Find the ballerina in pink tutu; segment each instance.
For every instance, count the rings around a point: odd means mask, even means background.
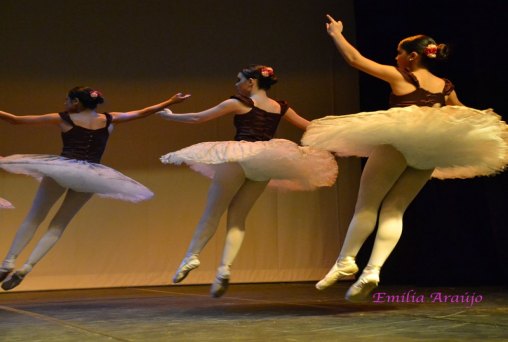
[[[396,58],[397,67],[379,64],[361,55],[342,35],[343,23],[328,16],[327,30],[341,54],[351,66],[389,83],[392,91],[389,110],[340,116],[330,116],[312,121],[302,140],[303,144],[323,148],[342,156],[357,156],[368,157],[361,179],[355,212],[337,261],[329,272],[316,286],[320,290],[327,288],[339,279],[355,274],[358,270],[355,260],[358,251],[378,223],[378,229],[373,249],[368,264],[356,281],[346,293],[346,299],[353,301],[364,301],[380,281],[380,270],[401,236],[403,215],[407,207],[430,178],[467,178],[494,174],[504,168],[508,162],[508,126],[491,110],[482,111],[462,106],[451,82],[436,76],[429,71],[428,64],[447,57],[447,46],[436,42],[428,36],[419,35],[403,39],[398,45]]]
[[[9,201],[1,197],[0,198],[0,209],[12,209],[15,207]],[[2,158],[1,155],[0,158]]]
[[[3,290],[9,290],[19,285],[29,272],[58,241],[68,224],[86,202],[96,193],[100,196],[136,202],[151,198],[154,194],[141,184],[110,168],[99,164],[114,123],[122,123],[146,117],[168,106],[185,100],[188,96],[180,93],[161,103],[138,110],[127,112],[98,113],[95,108],[105,100],[99,91],[86,87],[75,87],[69,91],[65,104],[65,112],[40,115],[18,116],[0,111],[0,119],[12,124],[24,124],[58,126],[62,130],[63,149],[60,156],[50,155],[16,155],[0,158],[0,167],[10,172],[30,175],[42,180],[29,213],[19,228],[12,244],[0,268],[0,278]],[[38,227],[54,204],[65,192],[65,197],[59,209],[52,220],[47,231],[43,236],[26,262],[21,268],[13,272],[17,257],[33,237]]]
[[[188,164],[192,169],[212,178],[205,210],[198,224],[186,255],[173,278],[174,283],[181,282],[191,271],[200,265],[198,255],[216,231],[221,216],[227,209],[227,233],[221,263],[211,289],[211,296],[220,297],[226,292],[229,283],[231,266],[240,248],[244,238],[246,217],[256,201],[267,186],[292,190],[311,190],[324,186],[331,186],[335,181],[338,172],[336,163],[332,154],[323,150],[299,146],[293,142],[283,139],[273,139],[281,118],[285,119],[297,127],[305,129],[309,122],[300,116],[284,101],[277,101],[268,97],[267,92],[277,79],[272,68],[264,65],[253,65],[244,69],[239,73],[236,85],[238,94],[212,108],[196,113],[174,114],[166,110],[160,114],[167,120],[189,123],[199,123],[227,115],[234,115],[236,134],[234,141],[205,142],[188,147],[161,157],[162,162],[168,164]]]
[[[10,202],[5,199],[0,197],[0,208],[5,209],[13,209],[14,207]]]

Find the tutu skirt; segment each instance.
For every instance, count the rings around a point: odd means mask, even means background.
[[[302,139],[303,144],[332,151],[339,156],[351,156],[368,157],[375,147],[381,145],[391,145],[403,154],[409,166],[418,169],[435,169],[431,177],[442,179],[453,178],[467,178],[491,175],[504,169],[508,163],[508,126],[497,114],[490,110],[478,110],[461,106],[446,106],[442,108],[410,106],[401,108],[339,116],[329,116],[312,121]]]
[[[3,209],[11,209],[15,207],[8,201],[0,197],[0,208]]]
[[[50,177],[63,187],[71,189],[75,191],[94,193],[102,197],[118,199],[133,202],[137,202],[149,199],[153,197],[153,193],[147,188],[141,184],[113,169],[100,164],[61,157],[53,155],[39,155],[28,154],[24,155],[13,155],[0,158],[0,168],[12,173],[21,174],[32,176],[40,180],[43,177]]]
[[[282,189],[293,190],[312,190],[320,187],[333,185],[337,177],[338,167],[334,157],[330,152],[310,147],[302,147],[288,140],[282,139],[271,139],[273,140],[252,142],[244,141],[224,141],[199,143],[165,155],[160,158],[162,163],[179,165],[185,163],[192,169],[210,178],[214,177],[216,165],[234,162],[239,163],[245,172],[246,178],[256,181],[270,181],[269,186]]]

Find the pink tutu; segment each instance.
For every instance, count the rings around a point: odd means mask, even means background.
[[[478,110],[462,106],[446,106],[442,108],[410,106],[401,108],[397,107],[387,110],[339,116],[329,116],[312,121],[302,139],[302,144],[329,150],[340,156],[353,156],[368,157],[373,149],[380,145],[392,145],[405,156],[408,165],[418,169],[435,169],[431,177],[443,179],[452,178],[467,178],[491,175],[503,170],[508,163],[508,125],[495,113],[490,110]]]
[[[3,209],[13,209],[14,207],[10,202],[0,197],[0,208]]]
[[[224,141],[199,143],[165,155],[160,158],[162,163],[179,165],[183,163],[188,165],[194,170],[208,177],[213,178],[216,165],[231,162],[238,162],[245,172],[246,178],[256,181],[265,181],[270,180],[269,186],[277,188],[292,190],[312,190],[320,187],[333,185],[337,177],[338,167],[333,155],[326,151],[309,147],[302,147],[288,140],[282,139],[274,139],[267,141],[248,142],[244,141]]]
[[[0,168],[12,173],[28,175],[36,178],[40,180],[43,176],[53,178],[60,186],[80,192],[86,192],[95,193],[99,196],[133,202],[137,202],[149,199],[153,197],[153,193],[147,188],[141,184],[117,171],[104,165],[52,155],[43,155],[29,154],[25,155],[13,155],[0,158]]]

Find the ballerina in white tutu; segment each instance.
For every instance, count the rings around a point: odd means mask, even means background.
[[[68,224],[86,202],[96,193],[102,196],[136,202],[151,198],[154,194],[141,184],[114,170],[99,163],[106,146],[109,135],[113,128],[112,123],[122,123],[149,116],[172,104],[183,101],[189,95],[176,94],[164,102],[138,110],[127,112],[97,113],[95,108],[105,100],[99,91],[86,87],[75,87],[69,91],[65,104],[65,112],[40,115],[18,116],[0,111],[0,119],[13,124],[23,124],[59,126],[62,132],[63,148],[61,156],[49,155],[16,155],[0,158],[0,167],[10,172],[30,175],[42,180],[29,213],[19,228],[12,244],[0,268],[0,278],[3,290],[9,290],[19,285],[24,278],[60,238]],[[21,268],[14,272],[15,262],[17,257],[33,237],[38,227],[54,204],[65,192],[65,197],[61,206],[50,223],[48,230],[43,236],[26,262]]]
[[[227,209],[227,233],[221,263],[211,288],[211,296],[221,297],[227,289],[230,277],[230,268],[241,246],[244,237],[246,216],[267,185],[292,190],[310,190],[323,186],[331,186],[335,181],[337,174],[337,165],[332,154],[326,151],[307,147],[301,147],[291,141],[273,138],[281,118],[302,129],[306,128],[309,122],[300,116],[283,101],[276,101],[267,96],[267,92],[277,80],[271,67],[260,65],[253,65],[239,72],[236,85],[238,94],[212,108],[196,113],[174,114],[167,110],[160,113],[164,118],[173,121],[189,123],[199,123],[227,115],[234,115],[236,134],[234,141],[207,142],[194,145],[161,157],[162,162],[168,164],[177,164],[186,163],[193,169],[211,178],[212,182],[209,190],[206,208],[198,224],[186,255],[173,278],[174,283],[181,282],[191,271],[200,265],[198,255],[216,231],[221,216]]]
[[[346,293],[346,299],[353,301],[365,300],[378,284],[380,270],[401,236],[403,213],[430,177],[445,178],[466,178],[493,174],[503,169],[508,162],[507,126],[498,115],[489,110],[482,111],[464,107],[459,100],[451,82],[433,75],[428,68],[429,63],[447,56],[447,45],[436,43],[432,38],[422,35],[406,38],[399,43],[396,57],[397,67],[379,64],[362,56],[342,35],[343,23],[328,16],[327,30],[344,59],[353,67],[388,82],[392,90],[389,110],[340,116],[331,116],[313,121],[302,138],[303,144],[323,148],[342,156],[357,156],[368,157],[361,179],[355,212],[337,261],[329,272],[316,286],[320,290],[327,288],[339,279],[354,275],[358,270],[355,258],[362,245],[378,223],[378,229],[373,249],[368,264],[356,281]]]

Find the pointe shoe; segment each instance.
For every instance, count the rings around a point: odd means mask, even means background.
[[[3,282],[1,286],[3,290],[7,291],[12,289],[18,286],[23,280],[25,276],[25,275],[22,274],[18,272],[15,272],[8,278]]]
[[[221,297],[227,290],[229,286],[230,275],[230,271],[229,267],[225,266],[221,266],[223,267],[219,267],[216,277],[213,283],[212,282],[210,293],[212,297],[217,298]]]
[[[371,293],[378,285],[380,279],[379,276],[379,272],[372,272],[366,273],[364,272],[359,278],[348,290],[345,295],[345,299],[352,302],[359,302],[366,301]]]
[[[6,268],[2,267],[1,269],[0,267],[0,282],[2,282],[13,270],[13,268]]]
[[[184,258],[184,259],[180,265],[173,278],[173,283],[178,283],[182,281],[186,278],[190,271],[200,266],[200,262],[197,256],[198,255],[191,255],[191,256]]]
[[[318,282],[315,286],[318,290],[323,290],[327,288],[333,284],[340,279],[356,274],[358,271],[358,267],[352,257],[347,257],[337,261],[323,279]]]

